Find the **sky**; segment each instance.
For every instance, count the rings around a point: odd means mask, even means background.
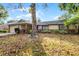
[[[64,11],[61,11],[58,4],[56,3],[50,3],[46,4],[49,6],[45,7],[44,4],[40,3],[37,3],[36,6],[36,15],[37,19],[40,19],[42,21],[51,21],[58,20],[58,17],[62,15],[63,13],[64,15]],[[23,4],[22,3],[23,7],[22,9],[18,8],[18,4],[16,3],[3,3],[2,6],[3,4],[8,12],[8,16],[9,15],[6,20],[6,21],[13,20],[18,20],[22,19],[31,21],[32,19],[31,18],[31,14],[29,12],[30,4],[28,3]]]

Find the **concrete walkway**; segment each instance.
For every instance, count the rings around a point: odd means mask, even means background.
[[[9,35],[14,35],[16,33],[0,33],[0,37],[6,36]]]

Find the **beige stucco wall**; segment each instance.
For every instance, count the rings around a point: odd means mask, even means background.
[[[11,33],[15,33],[15,28],[24,29],[27,31],[28,29],[29,31],[29,25],[27,28],[27,24],[23,25],[24,24],[20,24],[18,25],[10,25],[10,31]]]
[[[10,26],[10,31],[11,33],[15,33],[15,28],[18,28],[18,25],[14,25]]]
[[[49,30],[55,30],[59,29],[59,26],[57,25],[49,25],[48,29],[49,27]]]
[[[19,28],[22,29],[27,29],[27,24],[23,25],[19,25]]]
[[[75,29],[75,26],[74,25],[70,25],[69,28],[70,29]]]

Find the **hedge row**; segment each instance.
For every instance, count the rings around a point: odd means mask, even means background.
[[[7,30],[0,30],[0,33],[7,33]]]
[[[67,33],[67,31],[65,30],[42,30],[37,32],[46,33],[59,33],[64,34],[62,33]]]

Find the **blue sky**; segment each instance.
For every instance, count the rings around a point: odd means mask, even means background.
[[[36,4],[36,11],[37,19],[40,19],[42,21],[49,21],[58,20],[58,17],[62,15],[64,12],[65,11],[61,11],[60,8],[59,8],[57,3],[48,3],[48,5],[46,9],[45,7],[44,9],[43,4]],[[28,10],[29,10],[29,8],[30,4],[27,3],[23,4],[23,9],[18,9],[18,4],[12,3],[14,4],[10,3],[12,4],[4,4],[6,3],[2,4],[5,6],[8,12],[9,16],[7,19],[7,21],[12,20],[18,20],[23,19],[32,21],[31,20],[31,15]],[[16,10],[15,8],[16,5]]]

